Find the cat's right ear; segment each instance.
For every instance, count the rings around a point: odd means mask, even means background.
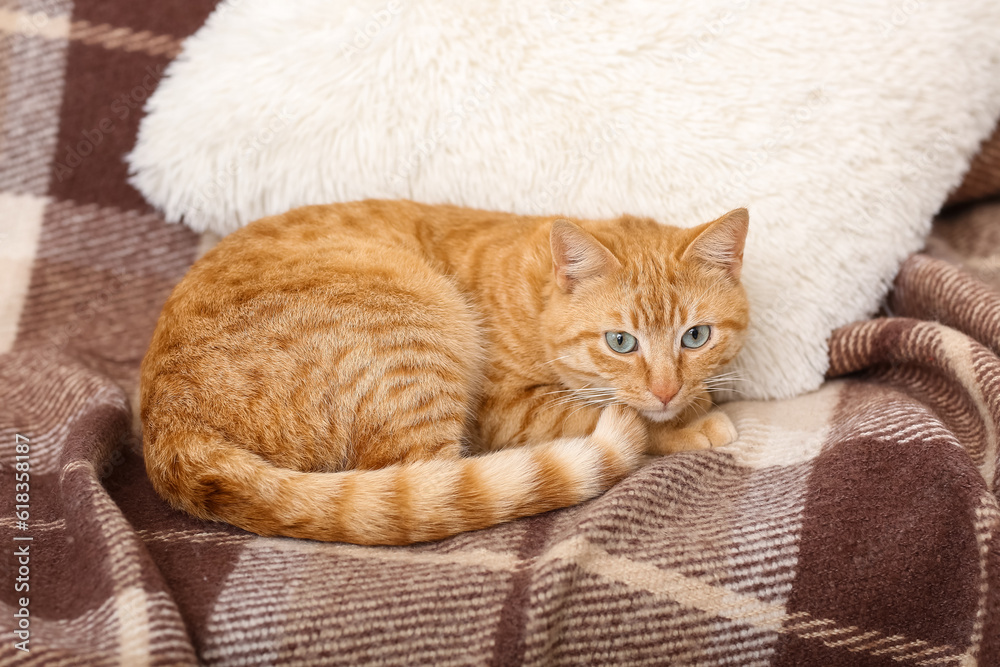
[[[716,220],[702,225],[696,237],[687,248],[682,256],[682,261],[699,261],[725,269],[734,280],[739,280],[742,268],[744,248],[748,230],[749,216],[747,209],[741,208],[731,211]]]
[[[616,257],[593,236],[568,220],[560,219],[554,222],[550,234],[550,241],[555,279],[558,286],[563,292],[571,292],[581,280],[600,276],[621,265]]]

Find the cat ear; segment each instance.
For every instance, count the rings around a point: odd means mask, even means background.
[[[602,275],[621,264],[609,250],[590,234],[568,220],[560,219],[554,222],[550,234],[550,240],[555,278],[560,289],[565,292],[571,292],[578,281]]]
[[[697,261],[715,265],[727,270],[734,280],[738,280],[742,269],[743,254],[749,221],[748,211],[744,208],[738,208],[709,223],[702,226],[700,231],[682,255],[682,261]]]

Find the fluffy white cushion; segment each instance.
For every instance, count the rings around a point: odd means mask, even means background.
[[[223,234],[258,217],[306,204],[376,197],[405,198],[519,212],[601,217],[630,212],[685,227],[709,220],[737,206],[749,206],[752,221],[744,272],[755,318],[752,333],[737,364],[747,381],[735,386],[753,397],[786,397],[819,386],[827,366],[825,342],[833,328],[874,313],[903,257],[920,248],[932,217],[961,176],[1000,112],[1000,1],[841,0],[837,2],[601,0],[394,0],[369,3],[310,0],[282,3],[235,0],[222,5],[186,46],[149,102],[130,163],[134,185],[171,220]]]

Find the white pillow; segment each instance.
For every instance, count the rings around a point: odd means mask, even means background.
[[[826,341],[833,328],[873,314],[903,258],[921,247],[930,222],[1000,113],[1000,1],[843,0],[827,3],[740,0],[733,2],[630,0],[493,1],[399,0],[364,2],[234,0],[222,4],[200,31],[189,39],[149,104],[130,163],[133,184],[170,219],[220,233],[299,205],[375,197],[404,198],[518,212],[603,217],[629,212],[688,227],[746,205],[752,214],[743,275],[752,302],[753,330],[736,365],[747,381],[734,386],[753,397],[785,397],[818,387],[827,368]]]

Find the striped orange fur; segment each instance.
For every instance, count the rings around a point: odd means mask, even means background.
[[[681,229],[627,216],[612,220],[588,221],[523,216],[401,201],[366,201],[304,208],[254,222],[224,239],[190,268],[165,305],[142,366],[141,403],[147,471],[156,490],[174,505],[200,517],[228,522],[255,533],[365,544],[405,544],[436,539],[577,503],[599,494],[639,466],[644,455],[729,444],[735,432],[722,412],[708,412],[707,383],[738,352],[748,321],[748,306],[739,278],[748,219],[743,208],[694,229]],[[635,340],[634,350],[613,350],[625,332]]]

